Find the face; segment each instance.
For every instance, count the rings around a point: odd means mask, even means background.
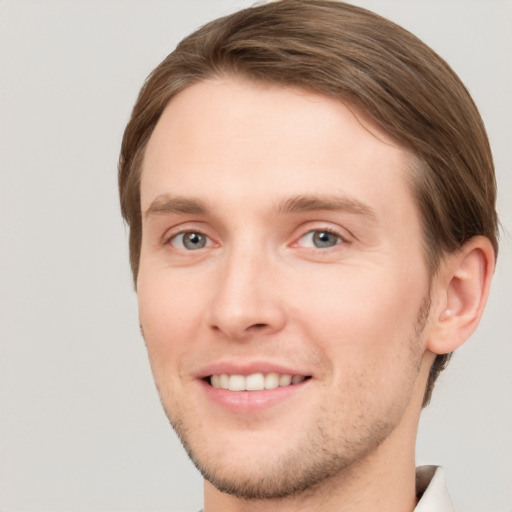
[[[202,474],[220,490],[245,498],[289,496],[355,467],[378,450],[404,422],[412,406],[424,349],[421,333],[429,281],[423,254],[419,217],[407,184],[408,155],[375,127],[338,101],[299,90],[262,85],[230,77],[201,82],[184,90],[171,101],[157,125],[147,147],[141,181],[143,232],[138,287],[140,319],[154,376],[166,413]]]

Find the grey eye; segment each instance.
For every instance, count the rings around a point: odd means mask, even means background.
[[[312,241],[315,247],[320,248],[332,247],[336,245],[340,242],[340,238],[336,235],[332,233],[324,231],[313,231]]]
[[[186,232],[176,235],[172,240],[172,244],[176,247],[181,249],[190,250],[196,250],[204,248],[207,245],[208,239],[205,235],[197,232]]]
[[[299,245],[303,247],[312,247],[320,249],[333,247],[343,242],[342,238],[334,233],[324,230],[314,230],[305,234],[299,241]]]

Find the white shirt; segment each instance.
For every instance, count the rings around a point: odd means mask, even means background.
[[[416,483],[417,495],[421,497],[413,512],[455,512],[447,490],[445,479],[444,471],[442,467],[434,466],[419,466],[416,471]]]

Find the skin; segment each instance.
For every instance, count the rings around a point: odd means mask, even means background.
[[[464,339],[477,323],[467,320],[464,333],[456,322],[462,309],[474,316],[484,307],[492,250],[481,241],[445,262],[434,280],[429,277],[423,252],[420,219],[407,183],[408,154],[360,114],[335,100],[296,89],[257,84],[226,75],[191,86],[172,99],[155,128],[146,151],[141,181],[143,236],[137,286],[140,319],[154,376],[166,413],[205,478],[205,512],[275,510],[378,510],[412,511],[416,503],[414,484],[414,444],[425,384],[435,354]],[[310,378],[283,399],[257,409],[242,406],[224,407],[205,392],[204,370],[214,364],[253,369],[276,363]],[[184,245],[184,234],[199,233],[207,243],[196,250]],[[463,262],[477,278],[463,282],[455,277]],[[328,231],[326,248],[314,246],[320,233]],[[477,304],[470,309],[468,296]]]

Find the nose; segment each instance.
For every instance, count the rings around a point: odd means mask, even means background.
[[[207,317],[210,328],[233,340],[243,341],[258,336],[266,336],[280,331],[286,323],[286,309],[269,263],[263,254],[243,250],[232,252],[225,260],[219,274],[214,296],[211,301]]]

